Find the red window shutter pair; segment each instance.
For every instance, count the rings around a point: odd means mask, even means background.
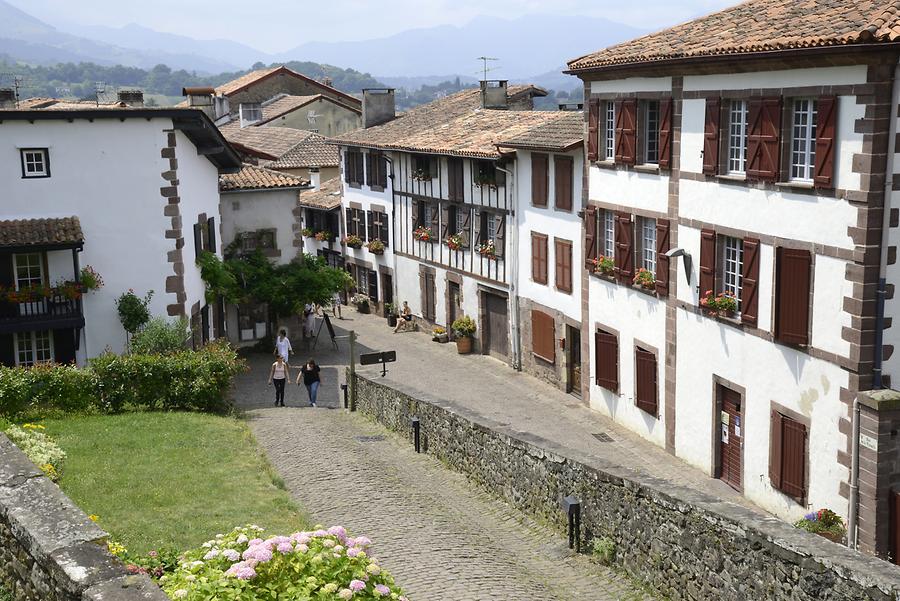
[[[660,113],[659,140],[658,148],[659,152],[658,159],[658,165],[660,169],[671,169],[672,141],[673,99],[669,99],[660,101]]]
[[[555,329],[553,317],[539,310],[532,310],[531,318],[532,332],[532,350],[535,355],[551,363],[555,362]]]
[[[592,259],[597,258],[597,209],[593,206],[587,206],[584,210],[584,221],[585,243],[584,248],[585,268],[589,270],[593,269]]]
[[[773,409],[770,415],[771,425],[769,467],[770,481],[773,487],[802,502],[806,497],[806,465],[808,432],[805,425],[784,415]]]
[[[809,311],[811,280],[811,255],[809,251],[781,247],[777,249],[776,268],[776,297],[775,338],[783,343],[805,345],[809,343]]]
[[[595,380],[597,385],[614,392],[618,392],[618,362],[619,352],[617,335],[598,329],[595,334]]]
[[[593,162],[599,160],[599,129],[600,99],[589,99],[588,124],[588,129],[587,150],[588,160]]]
[[[548,278],[548,240],[547,236],[541,234],[531,233],[532,251],[532,278],[534,282],[541,284],[547,284]]]
[[[758,239],[748,237],[743,239],[743,260],[741,272],[742,283],[741,294],[741,321],[750,325],[756,325],[758,321],[759,248],[760,244]],[[720,291],[716,289],[716,280],[717,236],[715,231],[704,228],[701,232],[700,267],[700,298],[705,297],[710,290],[715,294]]]
[[[635,398],[637,407],[654,417],[658,417],[658,401],[657,360],[654,354],[639,347],[635,347]]]
[[[782,98],[766,98],[764,99],[751,99],[748,103],[747,162],[746,171],[748,177],[768,181],[775,181],[780,171],[780,148],[782,113]]]
[[[666,297],[669,293],[669,285],[670,259],[666,254],[670,249],[670,237],[669,220],[656,219],[656,262],[655,285],[656,292],[661,297]]]
[[[572,157],[558,155],[554,157],[555,183],[555,208],[562,210],[571,210],[573,203],[573,161]]]
[[[615,217],[615,266],[614,271],[618,280],[623,283],[630,284],[634,274],[634,246],[633,239],[634,233],[631,215],[626,213],[617,213]]]
[[[636,99],[621,100],[616,104],[615,156],[615,162],[625,164],[635,164],[636,156],[636,123],[637,103]]]
[[[548,155],[542,154],[532,153],[531,163],[532,173],[532,204],[541,207],[546,207],[548,203]]]
[[[711,175],[716,175],[718,172],[718,163],[720,131],[721,100],[718,98],[707,98],[706,103],[705,125],[704,130],[703,161],[702,170],[704,174]]]
[[[834,188],[833,181],[835,157],[836,125],[837,101],[835,96],[819,97],[817,104],[817,113],[814,174],[814,186],[821,188]]]
[[[555,242],[555,280],[556,288],[564,292],[572,292],[572,243],[570,242],[557,239]]]

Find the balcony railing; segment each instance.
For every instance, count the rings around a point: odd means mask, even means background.
[[[61,295],[53,295],[46,297],[32,299],[25,302],[12,302],[5,299],[0,302],[0,333],[6,332],[25,331],[35,329],[47,329],[67,327],[81,327],[84,323],[81,298],[71,298]]]

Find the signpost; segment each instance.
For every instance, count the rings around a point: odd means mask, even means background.
[[[383,378],[386,374],[386,364],[392,362],[396,362],[396,351],[384,351],[380,352],[377,352],[360,355],[360,365],[368,365],[381,364],[383,368],[382,373]]]

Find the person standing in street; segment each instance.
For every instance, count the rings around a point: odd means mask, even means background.
[[[276,394],[275,403],[276,408],[279,406],[284,407],[285,386],[290,376],[289,371],[289,366],[285,361],[283,356],[279,354],[276,359],[271,368],[268,381],[269,386],[274,384]]]
[[[286,334],[286,330],[282,328],[279,332],[275,346],[276,356],[279,356],[283,358],[285,364],[289,364],[290,355],[293,351],[291,343]]]
[[[342,300],[339,292],[335,292],[332,299],[332,311],[333,315],[339,319],[342,319],[341,310]]]
[[[300,373],[297,378],[297,384],[299,387],[301,379],[306,387],[309,397],[310,407],[316,407],[317,393],[320,382],[320,368],[311,357],[306,364],[301,368]]]

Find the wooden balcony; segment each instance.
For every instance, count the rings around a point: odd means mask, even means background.
[[[82,302],[80,298],[75,299],[60,295],[56,295],[24,302],[16,303],[6,301],[0,301],[0,334],[37,330],[76,328],[82,328],[85,323],[82,307]]]

